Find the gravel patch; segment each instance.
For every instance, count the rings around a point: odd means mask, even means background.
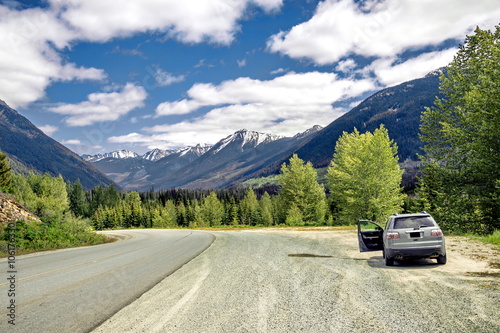
[[[493,264],[498,261],[498,250],[460,237],[447,237],[448,261],[447,265],[437,265],[434,260],[422,260],[398,263],[393,267],[386,267],[380,252],[358,253],[356,232],[324,230],[319,231],[266,229],[268,230],[215,231],[216,241],[206,250],[100,326],[93,332],[410,332],[500,332],[498,312],[500,303],[499,268]]]

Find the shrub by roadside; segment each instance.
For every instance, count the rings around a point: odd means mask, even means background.
[[[84,220],[69,216],[63,222],[47,222],[39,223],[27,222],[20,220],[15,223],[16,250],[16,254],[21,254],[39,251],[59,249],[73,247],[95,245],[106,243],[110,240],[104,235],[97,234],[91,230],[88,224]],[[0,257],[7,257],[7,249],[11,232],[10,227],[6,226],[0,233]]]

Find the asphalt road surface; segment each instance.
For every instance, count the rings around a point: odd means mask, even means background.
[[[447,237],[448,264],[439,266],[435,260],[422,260],[399,263],[392,267],[386,267],[380,252],[358,253],[356,232],[350,231],[327,231],[253,230],[244,232],[224,231],[213,232],[217,238],[209,248],[95,329],[95,333],[124,332],[307,332],[409,332],[500,332],[500,294],[498,250],[480,251],[485,245],[462,238]]]
[[[213,235],[205,232],[186,230],[128,230],[110,232],[125,240],[98,246],[55,251],[16,257],[15,272],[10,274],[7,259],[1,259],[0,301],[1,305],[0,332],[58,333],[88,332],[121,309],[129,304],[187,262],[210,246],[214,239]],[[9,324],[9,313],[15,314],[15,325]],[[14,299],[15,310],[8,309]],[[9,292],[13,286],[15,295]]]

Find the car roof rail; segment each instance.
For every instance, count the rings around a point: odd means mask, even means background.
[[[398,216],[400,214],[396,213],[393,213],[392,216]]]
[[[422,214],[429,214],[425,211],[421,211]]]

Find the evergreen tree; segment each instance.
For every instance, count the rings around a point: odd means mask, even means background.
[[[121,200],[121,198],[120,193],[119,193],[113,183],[110,185],[109,185],[106,191],[105,198],[106,196],[106,202],[107,206],[112,207],[114,207],[118,205]]]
[[[85,201],[85,194],[82,185],[78,179],[73,185],[68,185],[68,191],[69,203],[70,209],[76,217],[84,216],[86,212]]]
[[[284,205],[284,211],[288,213],[292,207],[296,207],[302,214],[304,222],[323,223],[326,212],[326,196],[323,187],[317,181],[317,174],[310,162],[305,163],[295,153],[290,159],[288,167],[284,162],[281,168],[281,173],[279,177],[279,182],[281,186],[279,193]]]
[[[426,162],[423,180],[429,186],[434,186],[434,192],[440,194],[427,199],[434,205],[443,208],[439,220],[453,228],[458,228],[463,230],[486,231],[500,227],[500,142],[500,25],[493,31],[476,29],[474,35],[468,36],[455,57],[441,77],[440,89],[444,97],[437,98],[433,107],[426,109],[422,116],[421,131],[421,139],[425,142]],[[436,184],[431,184],[437,175],[439,179]],[[456,224],[456,217],[460,217],[460,223]]]
[[[12,175],[11,170],[8,159],[6,154],[0,152],[0,191],[10,193],[12,190]]]
[[[372,133],[368,132],[361,135],[355,128],[353,134],[344,132],[337,142],[334,157],[328,169],[328,176],[332,199],[339,212],[339,217],[342,222],[355,223],[359,219],[368,219],[376,221],[384,221],[390,215],[401,210],[404,197],[400,186],[403,172],[399,167],[397,155],[397,145],[389,137],[387,129],[382,125]]]
[[[260,206],[254,191],[252,188],[249,188],[246,193],[244,198],[240,203],[240,209],[241,223],[245,225],[256,225],[261,224]]]
[[[215,192],[213,190],[209,196],[204,199],[201,207],[202,217],[205,223],[207,223],[211,226],[221,226],[224,215],[224,206],[219,200]]]
[[[177,214],[177,224],[182,227],[185,227],[189,225],[189,221],[188,221],[186,208],[183,202],[181,201],[177,204],[176,208]]]
[[[235,198],[231,196],[227,196],[224,203],[225,213],[223,224],[228,225],[236,225],[240,224],[239,217],[239,206],[240,205],[236,204]]]
[[[260,205],[262,224],[265,226],[269,226],[274,225],[274,210],[272,201],[270,195],[266,192],[265,192],[260,201]]]
[[[104,192],[104,190],[101,185],[98,185],[89,192],[90,201],[89,208],[90,209],[89,214],[92,215],[99,206],[106,206],[106,200]]]
[[[105,214],[104,210],[102,206],[101,206],[97,208],[93,215],[91,219],[92,220],[92,224],[95,230],[103,230],[105,226]]]

